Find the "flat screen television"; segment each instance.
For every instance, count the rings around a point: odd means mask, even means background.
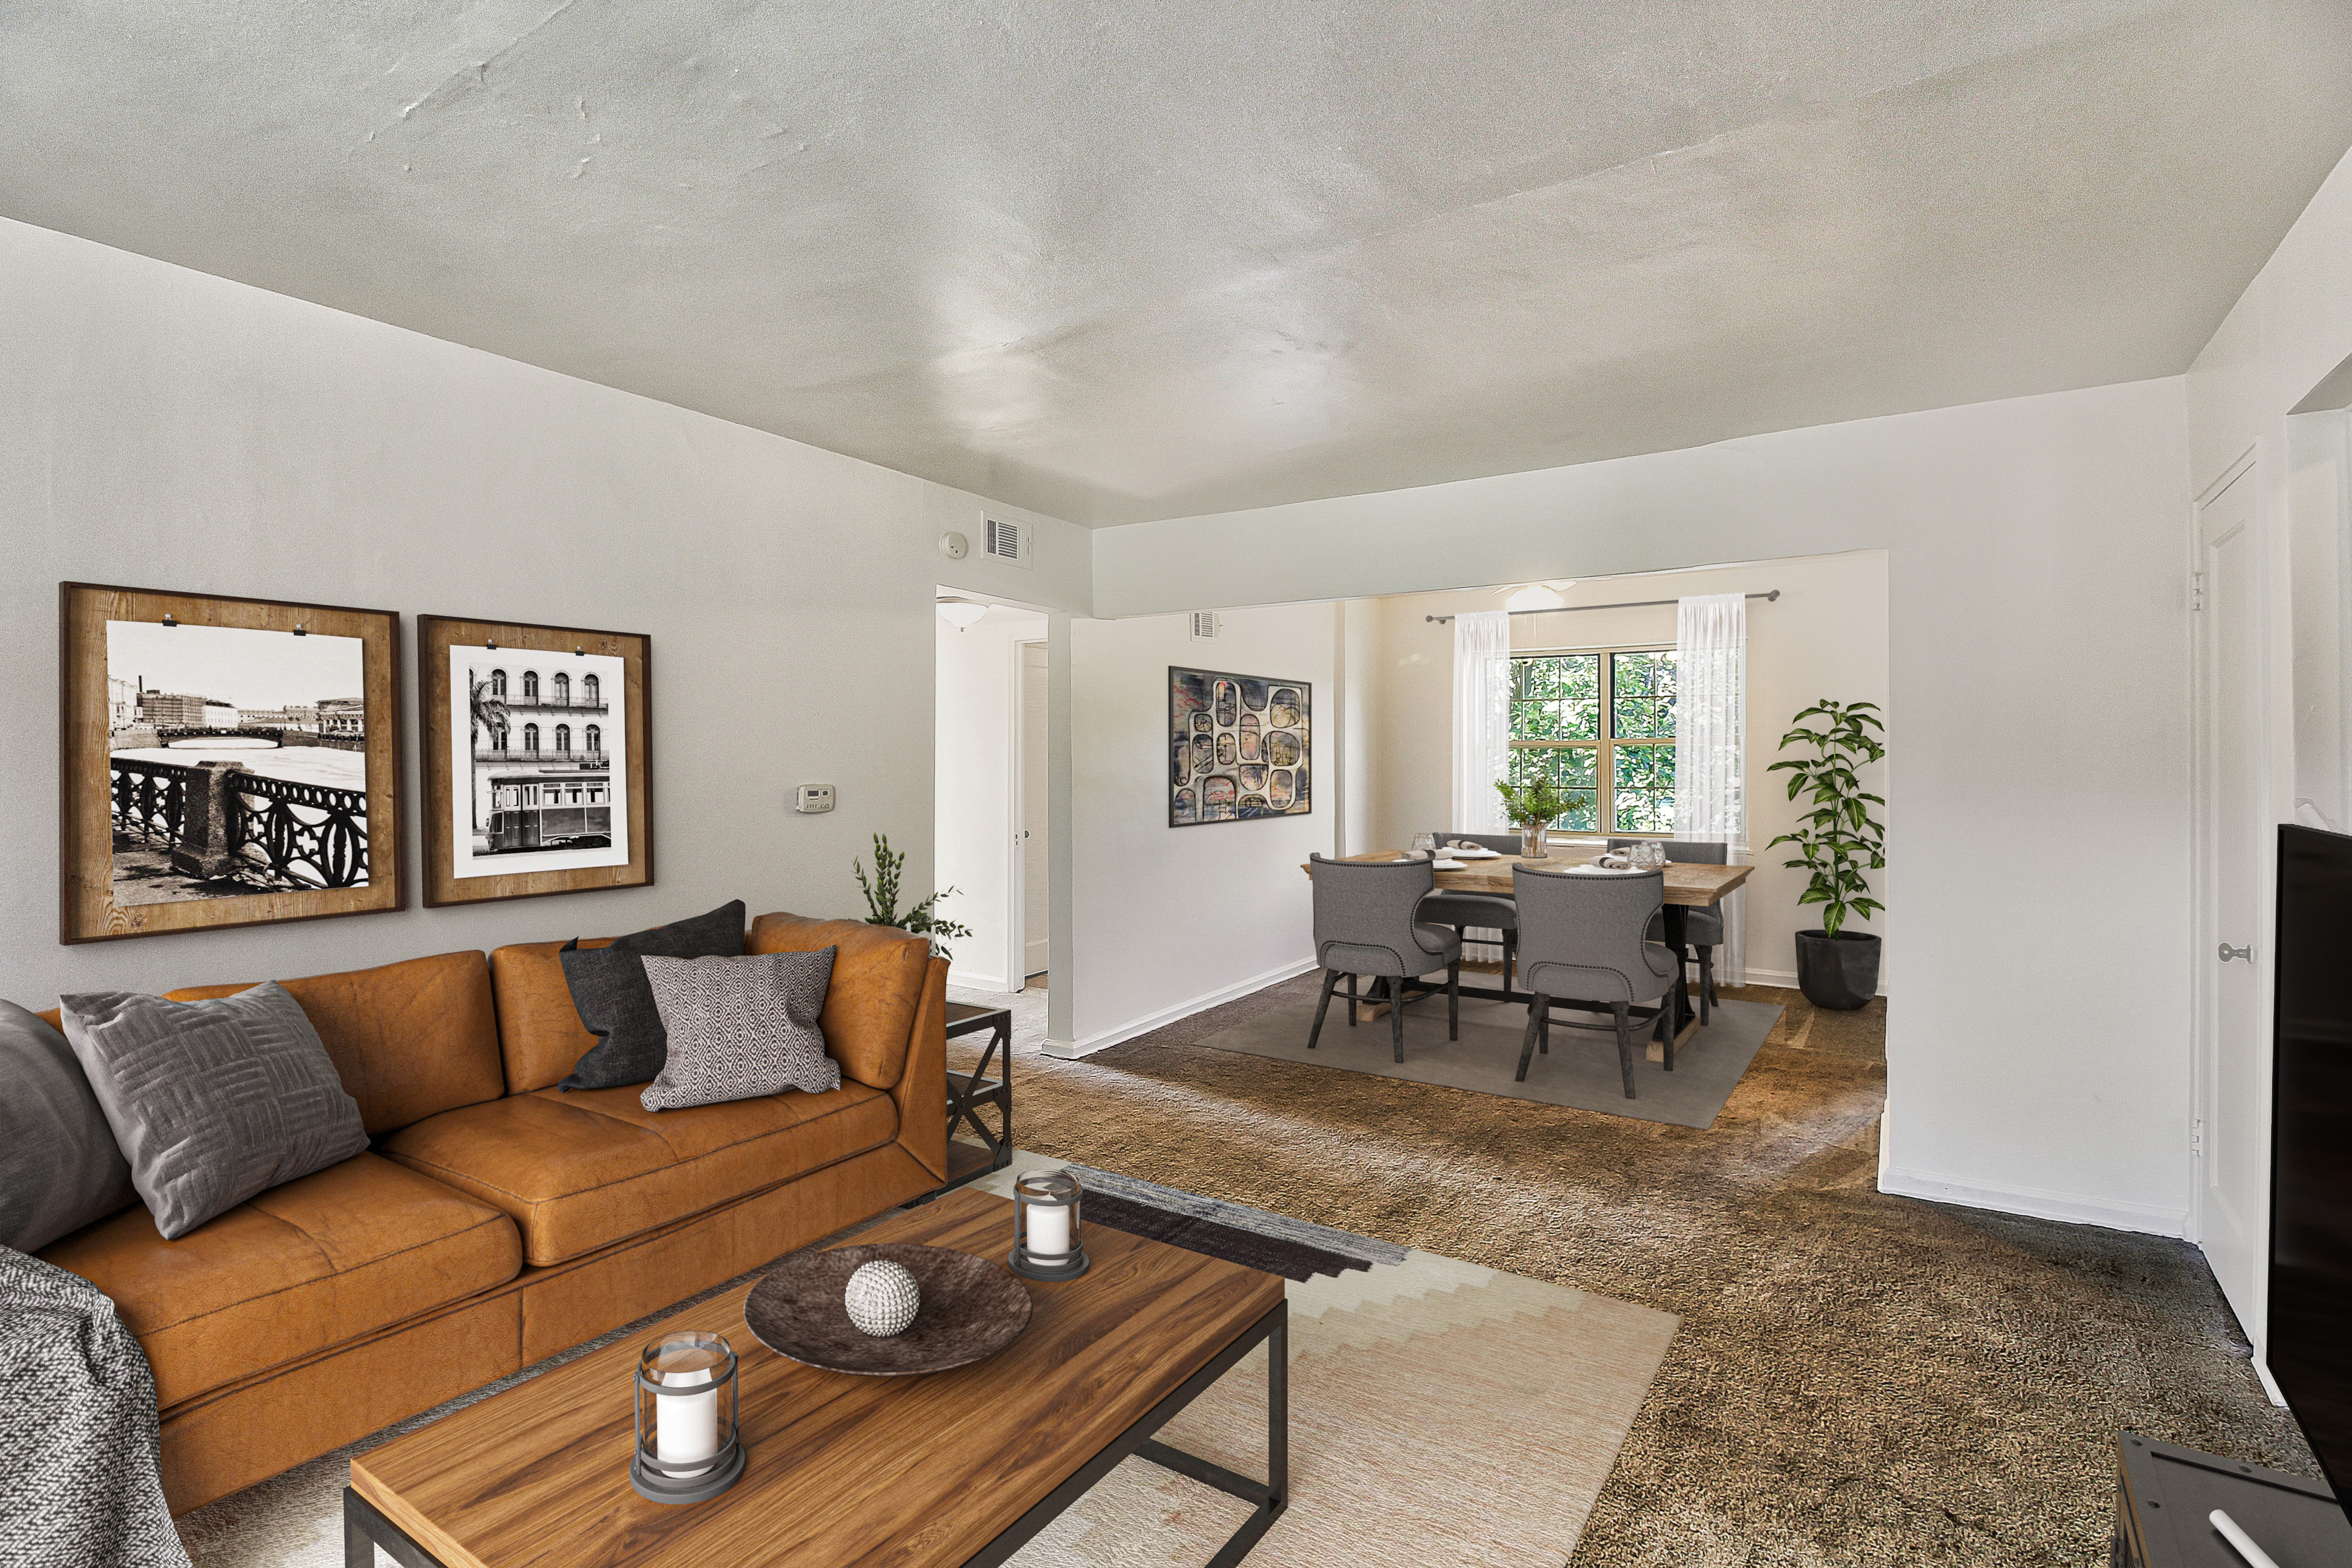
[[[2352,836],[2284,825],[2279,834],[2274,1021],[2274,1093],[2267,1365],[2308,1438],[2340,1505],[2352,1499]]]

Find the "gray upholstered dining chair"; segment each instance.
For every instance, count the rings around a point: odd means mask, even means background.
[[[1549,1051],[1549,1005],[1555,997],[1606,1005],[1614,1017],[1612,1026],[1561,1021],[1562,1026],[1616,1034],[1626,1099],[1636,1099],[1632,1028],[1635,1009],[1648,1009],[1643,1020],[1664,1038],[1664,1070],[1674,1070],[1671,990],[1678,984],[1680,965],[1667,947],[1648,939],[1651,925],[1664,906],[1664,872],[1616,873],[1577,868],[1556,871],[1535,870],[1523,863],[1513,868],[1520,923],[1520,961],[1526,985],[1533,994],[1517,1077],[1523,1082],[1536,1050]]]
[[[1714,966],[1714,951],[1724,942],[1723,913],[1720,905],[1684,909],[1685,942],[1694,951],[1699,972],[1698,997],[1701,1026],[1707,1025],[1711,1006],[1717,1004]],[[1672,863],[1723,865],[1728,863],[1727,841],[1664,840],[1667,860]],[[1612,837],[1607,844],[1613,851],[1643,841],[1628,837]],[[1663,940],[1663,915],[1658,931],[1653,932],[1653,940]]]
[[[1415,919],[1423,922],[1452,927],[1459,937],[1469,928],[1493,929],[1501,931],[1503,988],[1509,989],[1513,974],[1517,926],[1516,904],[1511,899],[1497,895],[1447,890],[1433,892],[1424,899]],[[1435,835],[1441,847],[1460,839],[1502,854],[1516,855],[1521,847],[1517,835],[1454,832]]]
[[[1348,978],[1349,1024],[1355,1026],[1358,976],[1384,979],[1390,1009],[1395,1062],[1403,1062],[1403,983],[1444,969],[1447,974],[1448,1038],[1458,1039],[1460,937],[1443,926],[1418,923],[1415,912],[1433,887],[1434,870],[1429,860],[1367,863],[1333,860],[1318,854],[1310,856],[1317,958],[1326,973],[1307,1047],[1316,1048],[1336,983],[1343,973]]]

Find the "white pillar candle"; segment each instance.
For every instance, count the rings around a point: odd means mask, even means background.
[[[656,1395],[656,1458],[665,1464],[675,1465],[712,1458],[718,1451],[718,1394],[715,1391],[691,1395]],[[712,1383],[714,1373],[709,1368],[664,1373],[661,1380],[666,1387],[692,1386]],[[709,1467],[670,1473],[675,1476],[688,1477],[704,1474]]]
[[[1066,1258],[1070,1250],[1070,1207],[1031,1204],[1025,1205],[1028,1218],[1028,1250],[1031,1256],[1041,1259]]]

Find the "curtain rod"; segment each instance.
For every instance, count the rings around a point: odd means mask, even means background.
[[[1540,615],[1635,607],[1649,607],[1676,605],[1680,602],[1676,598],[1599,605],[1562,606],[1554,609],[1509,611],[1505,613],[1514,616]],[[1746,594],[1745,598],[1775,601],[1780,596],[1780,591],[1777,589],[1767,592]],[[1425,623],[1450,623],[1455,616],[1424,615]]]

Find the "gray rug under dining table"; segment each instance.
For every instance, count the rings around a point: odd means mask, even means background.
[[[1316,1003],[1310,995],[1199,1040],[1198,1046],[1700,1129],[1709,1128],[1780,1017],[1780,1006],[1729,999],[1714,1006],[1709,1026],[1690,1030],[1678,1044],[1674,1072],[1647,1058],[1647,1035],[1637,1032],[1634,1066],[1637,1099],[1625,1099],[1614,1036],[1560,1026],[1564,1016],[1605,1021],[1608,1015],[1572,1014],[1556,1007],[1549,1055],[1534,1056],[1526,1082],[1514,1081],[1527,1016],[1525,1005],[1463,999],[1458,1042],[1447,1038],[1443,994],[1405,1005],[1405,1062],[1391,1060],[1391,1028],[1387,1018],[1347,1027],[1344,997],[1335,997],[1317,1049],[1307,1049]]]

